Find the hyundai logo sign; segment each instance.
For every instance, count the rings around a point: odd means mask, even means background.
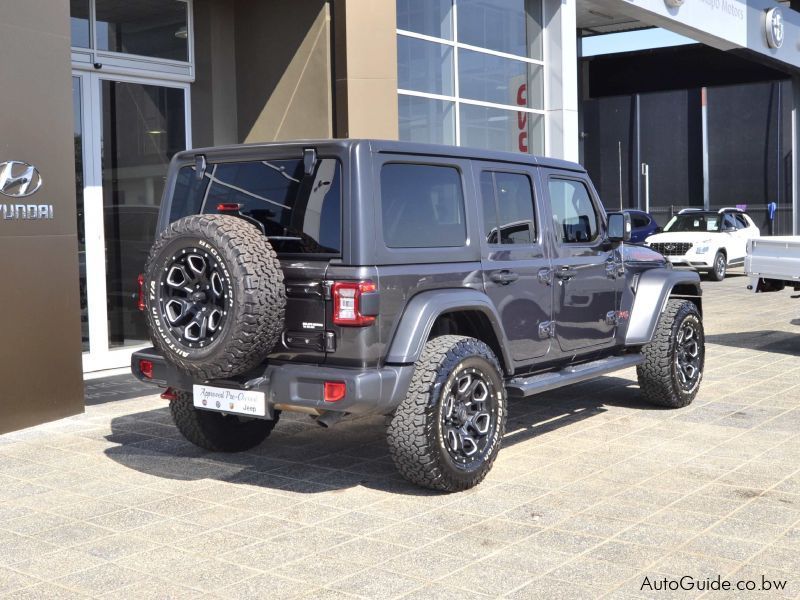
[[[765,30],[766,40],[769,47],[774,49],[778,49],[782,46],[784,38],[784,18],[780,7],[775,7],[766,11],[765,20]]]
[[[36,193],[41,187],[43,182],[40,174],[36,167],[27,163],[18,161],[8,161],[0,163],[0,194],[13,198],[22,198],[30,196]]]

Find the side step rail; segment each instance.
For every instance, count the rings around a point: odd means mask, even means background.
[[[619,370],[637,365],[645,361],[644,355],[640,353],[622,355],[621,356],[609,357],[586,363],[567,367],[558,371],[543,373],[527,377],[515,377],[506,383],[506,387],[509,397],[516,398],[525,397],[558,388],[566,385],[578,383]]]

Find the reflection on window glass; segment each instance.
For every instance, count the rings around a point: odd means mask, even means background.
[[[383,234],[386,245],[391,248],[459,247],[466,243],[466,228],[464,202],[460,173],[453,167],[391,163],[383,166],[381,172],[381,197]]]
[[[180,170],[174,193],[170,220],[174,221],[190,214],[218,214],[218,204],[240,204],[239,212],[259,222],[278,254],[339,254],[341,250],[341,167],[336,159],[320,159],[312,175],[306,176],[302,160],[291,159],[209,164],[202,180],[197,179],[194,167],[184,167]]]
[[[541,43],[541,3],[537,0],[458,0],[458,40],[462,43],[525,57],[541,59],[542,55]]]
[[[480,179],[482,207],[485,239],[490,243],[497,243],[497,208],[495,199],[493,174],[489,171],[482,171]]]
[[[494,174],[499,218],[501,243],[508,244],[527,244],[532,243],[533,239],[534,224],[533,199],[530,181],[527,175],[498,172]]]
[[[398,68],[398,88],[444,95],[450,95],[454,94],[453,71],[453,48],[443,44],[402,36],[397,36]]]
[[[582,181],[552,178],[548,182],[548,189],[557,229],[562,243],[584,243],[593,241],[597,236],[598,226],[596,213],[587,188]]]
[[[398,98],[399,122],[399,136],[400,140],[451,145],[455,145],[455,119],[454,102],[438,100],[400,94]]]
[[[460,109],[461,127],[461,145],[489,149],[539,154],[543,153],[543,115],[526,112],[462,104]]]
[[[459,53],[459,88],[461,97],[500,104],[522,106],[539,109],[543,109],[543,92],[542,67],[538,65],[478,52],[462,49]]]
[[[183,61],[188,61],[188,26],[187,3],[179,0],[138,0],[134,2],[120,2],[116,0],[96,0],[97,26],[97,49],[102,50]]]
[[[452,0],[397,0],[397,28],[408,31],[446,39],[452,39]]]
[[[169,161],[175,153],[186,148],[184,89],[102,80],[101,85],[102,127],[101,163],[106,257],[106,285],[108,297],[108,326],[110,347],[140,344],[149,340],[142,314],[136,309],[137,277],[141,272],[154,239],[160,203]]]
[[[71,46],[78,48],[90,48],[90,17],[89,0],[70,0]]]

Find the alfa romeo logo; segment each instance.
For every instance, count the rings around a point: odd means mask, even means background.
[[[8,161],[0,163],[0,194],[13,198],[21,198],[30,196],[36,193],[41,187],[43,182],[40,174],[36,167],[27,163],[19,161]]]
[[[782,46],[784,38],[784,21],[782,11],[779,7],[775,7],[766,11],[765,22],[765,31],[767,43],[770,48],[778,49]]]

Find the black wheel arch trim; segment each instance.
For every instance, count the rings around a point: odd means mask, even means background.
[[[498,358],[507,374],[513,373],[514,364],[508,351],[506,337],[498,314],[489,297],[479,291],[471,289],[447,289],[422,292],[409,301],[398,323],[386,357],[386,362],[390,364],[410,364],[416,362],[421,354],[436,321],[440,316],[449,313],[463,311],[476,311],[482,313],[488,320],[496,339],[501,354]],[[487,340],[482,340],[490,346],[494,346]]]
[[[647,344],[652,340],[659,318],[670,298],[683,298],[694,301],[702,315],[702,292],[699,273],[692,271],[681,271],[662,269],[653,269],[640,274],[635,296],[625,337],[625,346],[633,346]],[[652,308],[658,306],[658,311]]]

